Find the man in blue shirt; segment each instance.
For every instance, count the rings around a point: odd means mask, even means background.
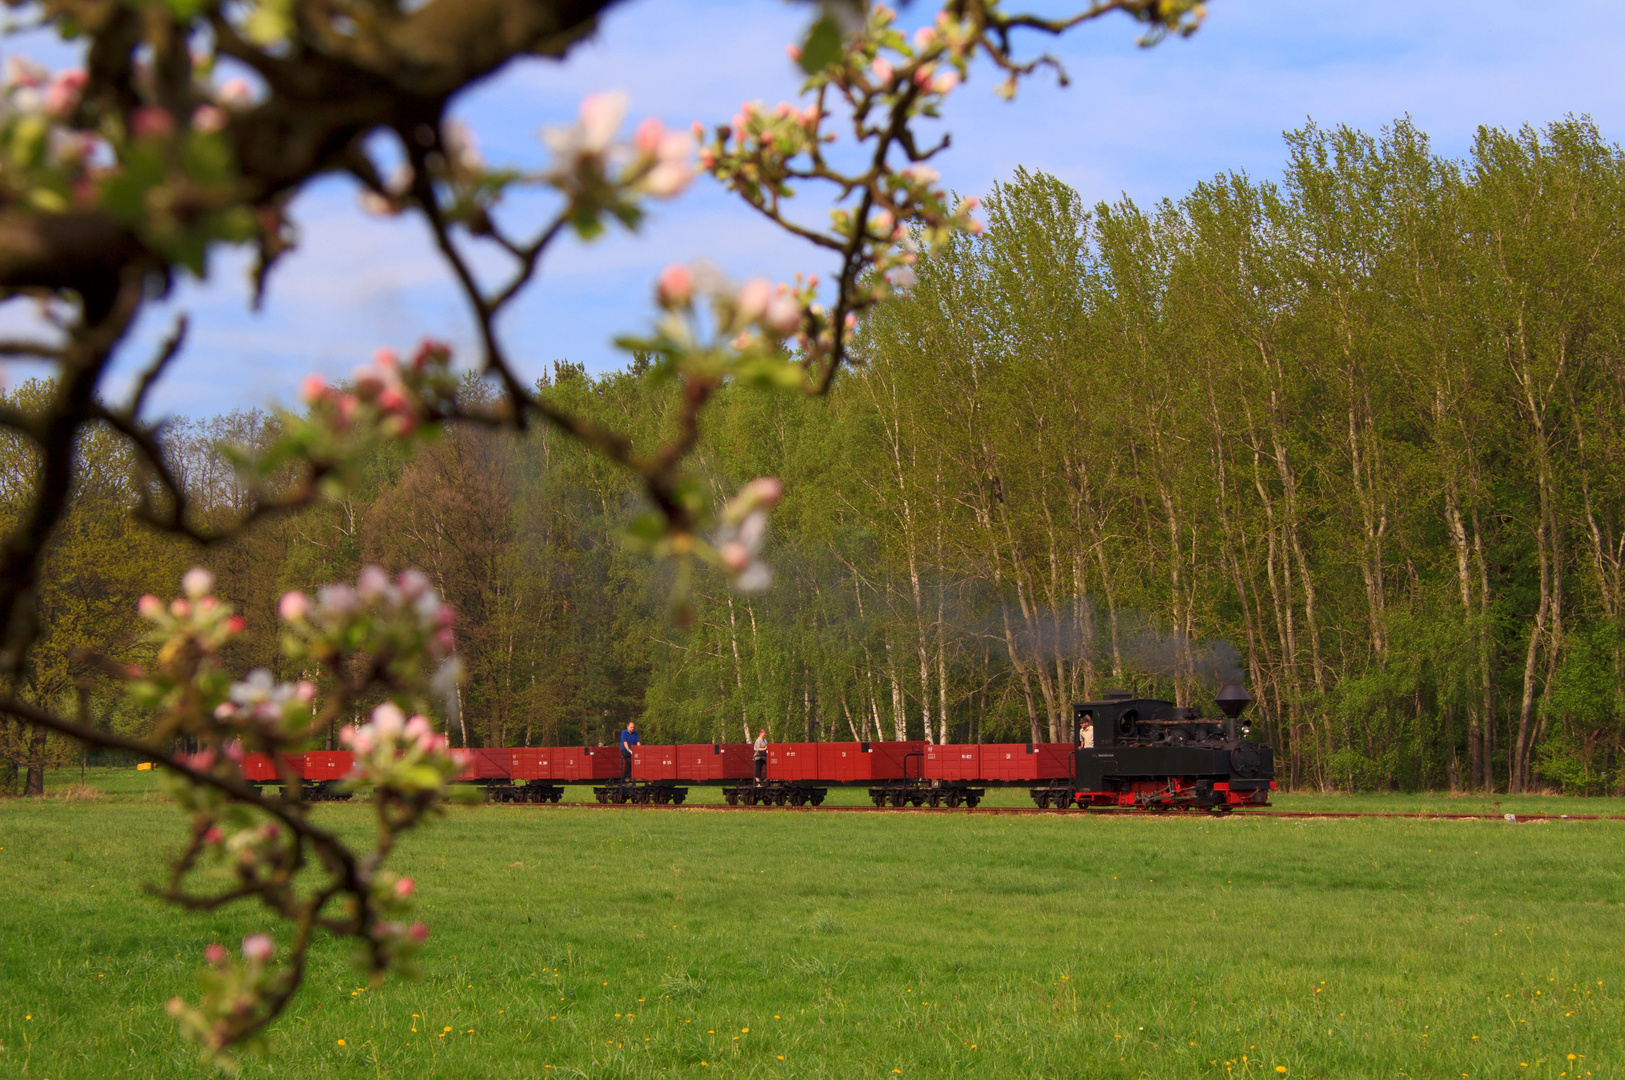
[[[631,747],[640,743],[640,736],[636,731],[634,722],[628,721],[625,730],[620,734],[619,742],[622,759],[622,782],[629,781],[632,760]]]

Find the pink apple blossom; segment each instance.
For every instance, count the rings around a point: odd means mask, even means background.
[[[282,596],[278,606],[279,615],[284,621],[295,622],[305,619],[310,610],[310,601],[304,593],[298,590],[290,590]]]

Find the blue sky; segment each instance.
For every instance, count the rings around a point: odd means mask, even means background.
[[[1051,46],[1073,75],[1067,90],[1040,76],[1010,105],[995,98],[987,71],[975,72],[946,110],[954,147],[937,162],[952,189],[979,194],[1020,165],[1055,173],[1092,201],[1128,195],[1146,204],[1227,169],[1275,178],[1284,159],[1280,134],[1312,117],[1321,125],[1349,124],[1372,131],[1408,113],[1446,155],[1463,155],[1480,123],[1511,128],[1587,112],[1612,139],[1625,127],[1625,26],[1618,3],[1584,0],[1548,9],[1516,0],[1213,0],[1207,24],[1196,37],[1141,51],[1131,22],[1110,16]],[[291,401],[299,379],[310,370],[342,375],[381,344],[407,348],[425,333],[467,343],[470,328],[418,222],[366,218],[348,185],[332,180],[308,190],[294,206],[302,244],[279,268],[263,313],[246,310],[246,259],[220,259],[208,283],[190,283],[146,314],[113,388],[137,368],[179,310],[194,320],[190,347],[155,396],[153,411],[193,415]],[[489,161],[540,164],[539,128],[570,120],[583,93],[617,87],[631,94],[633,118],[652,113],[673,125],[726,121],[745,98],[774,102],[792,97],[798,80],[783,48],[804,27],[808,8],[761,0],[628,0],[606,18],[599,36],[562,65],[537,61],[514,67],[461,99],[456,111],[474,126]],[[735,277],[830,271],[823,255],[778,234],[705,180],[679,201],[658,205],[639,237],[618,234],[587,247],[571,241],[555,250],[530,294],[502,327],[512,354],[529,376],[566,357],[599,372],[623,363],[609,339],[647,324],[652,279],[670,260],[707,258]]]

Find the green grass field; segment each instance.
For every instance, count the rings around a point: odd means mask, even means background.
[[[246,1060],[245,1077],[1058,1077],[1361,1077],[1615,1077],[1625,1075],[1625,867],[1619,858],[1625,823],[1116,817],[696,812],[487,806],[457,809],[404,846],[400,867],[417,877],[432,936],[422,981],[364,990],[335,945],[317,957],[307,992],[275,1032],[273,1058]],[[110,770],[90,777],[108,798],[0,802],[0,1076],[40,1080],[197,1075],[194,1056],[175,1036],[162,1002],[187,990],[205,944],[261,927],[251,915],[181,916],[138,892],[162,873],[150,850],[154,840],[180,841],[176,810],[151,792],[149,774]],[[1292,797],[1277,800],[1291,808],[1622,813],[1617,800]],[[338,828],[363,828],[365,807],[336,804],[321,811]]]

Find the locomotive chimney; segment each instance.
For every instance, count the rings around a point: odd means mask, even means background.
[[[1215,701],[1226,717],[1226,739],[1235,740],[1236,717],[1254,700],[1240,683],[1232,683],[1223,687],[1215,697]]]

